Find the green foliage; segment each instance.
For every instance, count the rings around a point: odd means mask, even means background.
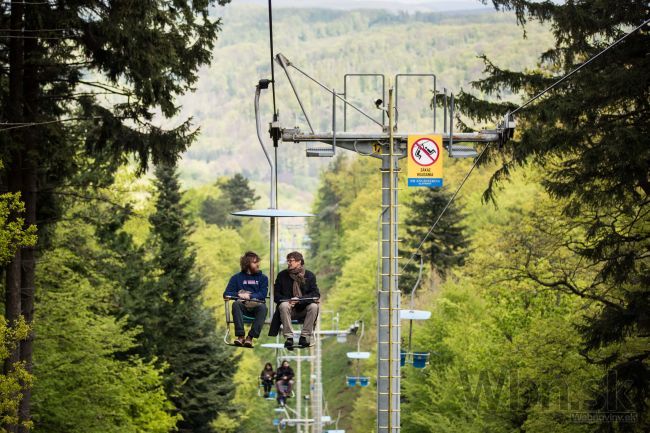
[[[6,433],[5,425],[21,425],[27,427],[32,426],[31,422],[20,422],[18,415],[19,402],[25,389],[32,387],[33,375],[25,369],[24,362],[12,363],[8,373],[0,375],[0,421],[2,425],[0,432]],[[22,317],[13,325],[9,326],[5,318],[0,316],[0,363],[5,364],[11,353],[20,342],[28,337],[30,330]]]
[[[25,227],[24,218],[20,217],[24,212],[24,203],[21,201],[19,193],[4,193],[0,195],[0,266],[8,263],[18,248],[25,246],[33,246],[36,242],[36,226]]]
[[[230,202],[232,209],[237,210],[244,210],[252,208],[259,199],[260,197],[255,195],[255,191],[249,186],[249,180],[239,173],[238,173],[228,179],[220,181],[216,184],[224,191]]]
[[[588,311],[586,322],[580,325],[585,354],[592,363],[608,366],[594,392],[593,414],[607,413],[617,394],[634,403],[633,411],[640,417],[636,423],[613,423],[606,419],[599,423],[599,431],[645,431],[650,424],[647,396],[650,392],[649,352],[637,346],[636,340],[648,334],[648,309],[650,305],[650,268],[647,263],[650,241],[648,222],[650,185],[649,181],[650,149],[645,131],[650,125],[647,113],[650,92],[648,85],[650,34],[642,28],[575,75],[572,79],[518,113],[521,133],[506,147],[501,168],[493,174],[486,197],[494,197],[492,186],[509,175],[514,169],[533,162],[546,170],[541,182],[550,195],[559,200],[557,209],[565,220],[565,228],[556,232],[556,244],[523,244],[523,253],[535,258],[571,254],[582,258],[581,264],[555,262],[549,268],[539,267],[533,260],[523,265],[522,276],[560,293],[570,293],[600,306]],[[530,97],[593,56],[647,18],[647,4],[643,2],[589,1],[560,4],[523,1],[494,1],[498,8],[515,11],[519,22],[538,21],[551,23],[555,42],[552,48],[539,54],[539,68],[533,72],[505,68],[485,57],[486,77],[473,83],[474,89],[499,98],[504,90]],[[488,120],[514,107],[512,103],[487,103],[467,93],[458,98],[463,111],[476,120]],[[547,225],[558,218],[557,214],[540,217]],[[576,280],[571,276],[584,268],[592,270]],[[488,160],[498,158],[493,151]]]
[[[41,262],[43,271],[38,280],[39,291],[35,330],[37,336],[34,359],[34,373],[38,379],[35,383],[33,395],[35,432],[101,432],[166,433],[175,427],[178,416],[171,413],[173,407],[163,391],[163,369],[136,356],[123,356],[137,346],[138,329],[129,329],[126,320],[115,318],[114,301],[120,289],[116,282],[108,277],[101,265],[103,256],[100,246],[93,242],[93,226],[76,223],[59,224],[54,240],[54,248],[45,254]]]
[[[224,418],[232,413],[231,399],[234,392],[234,386],[230,378],[231,373],[236,367],[236,361],[231,352],[220,346],[216,331],[216,324],[211,311],[203,305],[203,290],[205,285],[195,272],[195,253],[190,244],[190,231],[174,166],[162,166],[156,167],[156,210],[149,218],[151,223],[152,273],[144,286],[129,293],[130,301],[126,303],[129,308],[126,312],[132,324],[142,327],[143,337],[142,355],[149,359],[158,359],[169,365],[166,390],[182,418],[178,424],[179,431],[201,433],[214,432],[214,422],[221,415],[219,423],[225,423]]]
[[[221,225],[219,226],[225,225],[226,221],[229,219],[230,215],[228,211],[230,204],[229,200],[223,196],[217,197],[219,198],[208,197],[201,203],[200,216],[207,224]]]
[[[242,226],[242,218],[229,215],[234,211],[248,210],[253,208],[260,197],[255,195],[255,191],[249,186],[249,180],[245,178],[239,173],[227,179],[221,179],[216,182],[215,186],[221,194],[217,197],[211,196],[206,197],[200,206],[199,216],[207,223],[218,225],[222,227],[229,226],[238,228]]]

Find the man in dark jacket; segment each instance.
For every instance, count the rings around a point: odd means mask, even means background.
[[[241,271],[231,277],[224,293],[224,297],[236,297],[237,299],[232,305],[232,311],[236,338],[233,345],[253,348],[253,338],[259,338],[266,317],[267,309],[265,302],[268,290],[268,278],[260,270],[260,257],[255,253],[249,250],[240,259]],[[246,338],[244,338],[245,333],[243,317],[245,313],[254,317],[254,321]]]
[[[305,319],[298,343],[300,347],[309,347],[311,338],[319,312],[320,295],[315,275],[304,267],[304,259],[301,253],[295,251],[287,254],[287,269],[279,272],[274,285],[274,295],[283,330],[283,334],[286,338],[285,347],[292,349],[294,345],[293,338],[292,320]],[[304,300],[300,298],[316,298],[312,300]]]

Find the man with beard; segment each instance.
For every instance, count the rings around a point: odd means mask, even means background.
[[[224,297],[237,299],[232,304],[232,312],[236,338],[233,343],[236,346],[253,348],[253,339],[259,337],[266,318],[267,308],[265,304],[268,288],[268,277],[260,271],[260,257],[252,251],[247,251],[240,259],[241,272],[232,276],[224,293]],[[254,321],[245,339],[244,315],[253,316]]]

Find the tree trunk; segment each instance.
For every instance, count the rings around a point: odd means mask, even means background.
[[[14,37],[9,40],[9,95],[8,120],[15,123],[23,121],[23,85],[24,63],[24,40],[20,37],[23,33],[23,0],[11,0],[10,34]],[[6,278],[5,307],[5,315],[10,327],[14,325],[21,315],[22,259],[22,251],[17,250],[7,269]],[[23,181],[23,174],[24,162],[22,144],[22,129],[14,129],[11,133],[11,159],[8,165],[8,192],[23,192],[24,188]],[[16,362],[20,360],[20,343],[10,353],[4,365],[5,375],[13,369]],[[7,432],[14,433],[18,430],[16,425],[3,425]]]
[[[37,213],[38,181],[38,158],[37,137],[38,127],[29,127],[24,129],[23,137],[24,151],[23,186],[25,206],[25,221],[27,226],[35,225]],[[32,38],[25,40],[24,47],[25,66],[23,83],[24,107],[24,122],[38,122],[38,108],[39,82],[37,69],[38,57],[38,39]],[[21,310],[27,324],[32,328],[34,313],[36,253],[35,247],[24,247],[21,255],[22,271]],[[28,429],[23,425],[31,420],[31,388],[23,385],[23,397],[20,403],[19,410],[20,425],[18,429],[19,433],[27,433]],[[21,344],[20,359],[25,365],[27,372],[32,373],[32,361],[34,334],[32,329],[27,337]],[[25,28],[29,30],[38,29],[35,8],[25,10]]]

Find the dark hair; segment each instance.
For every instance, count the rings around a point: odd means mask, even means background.
[[[293,259],[301,262],[301,265],[304,265],[304,260],[303,256],[300,252],[294,251],[287,254],[287,259]]]
[[[267,362],[264,367],[264,370],[273,370],[273,367],[271,363],[269,362]]]
[[[284,366],[284,363],[287,363],[288,367],[289,365],[290,367],[289,362],[288,360],[283,360],[280,365],[283,366]]]
[[[260,258],[256,253],[251,251],[247,251],[240,259],[240,267],[242,272],[244,272],[248,271],[251,263],[255,262],[260,260]]]

